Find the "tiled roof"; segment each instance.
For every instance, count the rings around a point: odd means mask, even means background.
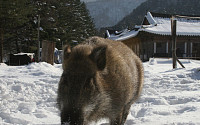
[[[150,12],[148,12],[146,16],[145,16],[149,22],[151,24],[149,25],[142,25],[142,29],[141,27],[140,31],[143,31],[156,34],[163,35],[171,35],[171,19],[169,18],[162,17],[158,17],[152,16]],[[192,19],[190,18],[188,19],[184,18],[180,18],[178,17],[176,18],[177,22],[177,33],[175,34],[182,36],[200,36],[200,20],[196,19]]]
[[[148,25],[142,24],[144,25],[137,26],[135,27],[139,30],[131,30],[131,31],[126,29],[117,34],[109,33],[107,30],[107,36],[110,36],[107,38],[114,40],[124,40],[137,36],[137,34],[141,31],[148,32],[153,34],[164,35],[171,35],[171,18],[172,16],[168,14],[159,14],[148,12],[146,16],[145,17],[148,22]],[[178,16],[180,17],[176,17],[177,23],[177,30],[176,34],[180,36],[200,36],[200,18],[196,17],[184,18],[188,16],[182,16],[184,17]]]

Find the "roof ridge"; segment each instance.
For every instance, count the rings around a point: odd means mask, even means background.
[[[153,17],[157,17],[170,18],[173,16],[177,16],[179,18],[188,18],[200,20],[200,15],[187,15],[175,14],[171,14],[159,13],[150,11],[150,12]]]

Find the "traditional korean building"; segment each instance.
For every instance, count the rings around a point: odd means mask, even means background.
[[[119,41],[121,41],[131,48],[140,58],[144,61],[148,60],[151,57],[172,57],[172,46],[171,25],[171,19],[172,15],[154,13],[150,12],[148,12],[145,16],[141,26],[136,26],[134,30],[127,30],[127,29],[120,32],[112,32],[112,33],[108,30],[106,33],[107,38]],[[200,59],[200,18],[194,17],[182,16],[178,16],[177,18],[176,16],[177,24],[177,30],[176,34],[177,34],[176,40],[177,44],[176,45],[177,49],[176,53],[179,58],[187,58]]]

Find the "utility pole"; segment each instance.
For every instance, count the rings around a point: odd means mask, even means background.
[[[177,61],[176,57],[177,59],[176,54],[176,29],[177,21],[174,16],[172,16],[171,23],[171,28],[172,42],[172,55],[173,65],[173,69],[177,68],[177,64],[176,59]]]
[[[40,15],[38,15],[38,62],[40,62]]]

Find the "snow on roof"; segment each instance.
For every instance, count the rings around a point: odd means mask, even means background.
[[[122,33],[118,35],[110,34],[109,40],[110,39],[119,41],[120,40],[124,40],[128,39],[132,37],[134,37],[140,32],[138,31],[134,31],[136,30],[128,31],[130,30],[127,31]]]
[[[169,15],[163,15],[162,17],[162,14],[153,14],[150,12],[149,11],[145,17],[148,20],[149,24],[150,25],[145,25],[135,26],[135,28],[139,30],[135,31],[137,30],[131,30],[131,31],[126,29],[120,33],[114,34],[110,34],[108,30],[107,29],[106,33],[109,39],[116,40],[124,40],[137,36],[137,34],[141,31],[143,31],[155,34],[162,35],[171,35],[171,16]],[[176,18],[177,22],[177,32],[176,34],[180,36],[200,36],[200,18],[182,18],[178,17]]]
[[[157,24],[156,20],[155,20],[150,12],[148,12],[146,16],[145,16],[151,25],[152,24]]]
[[[143,25],[140,31],[145,31],[151,33],[162,35],[171,35],[171,19],[169,18],[160,17],[156,17],[152,16],[150,12],[148,12],[146,16],[145,16],[151,25]],[[200,20],[195,19],[177,18],[176,17],[177,21],[177,35],[184,36],[200,36]]]

